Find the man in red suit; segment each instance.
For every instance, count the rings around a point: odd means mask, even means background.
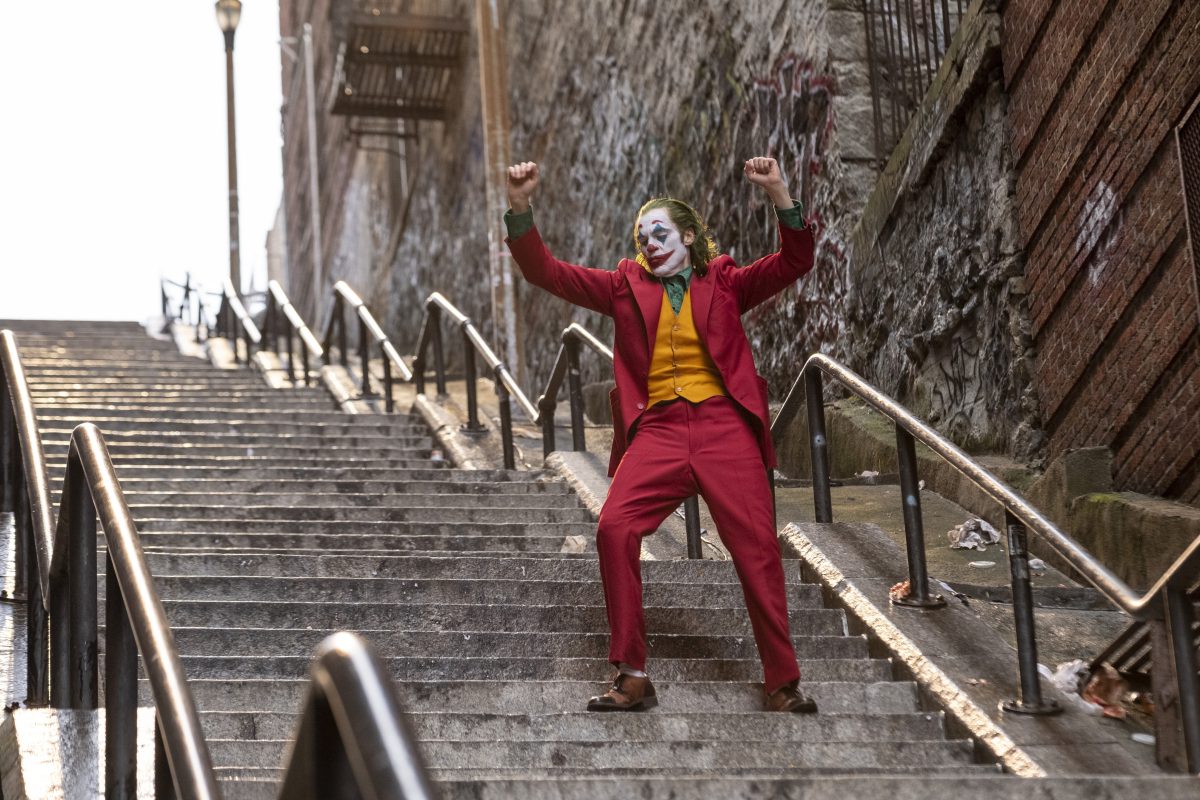
[[[790,636],[783,569],[773,520],[773,503],[766,470],[776,465],[769,427],[766,383],[757,373],[740,316],[793,283],[813,267],[813,239],[774,159],[759,156],[744,162],[745,178],[763,189],[774,204],[780,223],[781,250],[742,268],[717,251],[700,216],[685,203],[667,198],[654,199],[641,208],[633,232],[638,258],[621,260],[615,270],[592,269],[563,262],[550,255],[533,223],[531,197],[540,179],[537,165],[528,161],[508,168],[508,245],[526,280],[566,300],[614,318],[614,439],[609,470],[613,480],[597,526],[597,547],[611,635],[609,659],[619,671],[607,693],[589,699],[588,710],[645,710],[658,702],[647,672],[640,564],[641,542],[686,498],[699,492],[705,499],[739,576],[764,671],[764,704],[767,710],[813,712],[817,706],[799,690],[799,671]]]

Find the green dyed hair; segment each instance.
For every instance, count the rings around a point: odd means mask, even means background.
[[[719,254],[717,246],[699,213],[689,205],[679,200],[666,197],[659,197],[646,202],[640,209],[634,221],[633,230],[633,237],[636,253],[636,260],[644,269],[649,269],[648,262],[638,243],[637,222],[647,211],[658,208],[663,208],[681,233],[690,230],[695,234],[693,242],[688,247],[691,266],[700,276],[706,273],[708,263]]]

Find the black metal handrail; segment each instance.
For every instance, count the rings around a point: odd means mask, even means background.
[[[155,710],[155,795],[216,800],[220,795],[208,748],[178,653],[140,543],[140,539],[100,430],[91,423],[82,423],[72,433],[50,569],[50,703],[55,708],[96,709],[98,697],[97,632],[97,515],[105,533],[106,575],[105,608],[105,797],[133,797],[136,793],[138,670],[139,655],[152,691]],[[43,649],[47,643],[30,641],[28,647]]]
[[[407,725],[388,670],[362,639],[348,632],[339,632],[325,639],[318,648],[310,674],[310,688],[287,761],[279,800],[336,800],[340,798],[374,798],[394,800],[433,800],[436,796],[416,745],[416,738]]]
[[[374,396],[370,375],[371,345],[375,346],[380,355],[383,368],[383,396],[387,413],[394,413],[393,387],[394,383],[393,368],[398,372],[402,382],[410,382],[413,378],[413,372],[404,361],[357,293],[343,281],[339,280],[334,284],[331,312],[329,316],[324,338],[323,362],[330,365],[333,345],[337,344],[341,366],[348,368],[348,354],[345,312],[347,308],[353,310],[359,322],[358,354],[360,362],[361,375],[360,394],[364,398]]]
[[[245,360],[248,364],[253,354],[253,347],[261,344],[262,335],[244,306],[231,281],[227,277],[223,282],[220,305],[217,314],[217,328],[219,335],[230,340],[232,346],[235,362],[241,364],[241,353],[239,349],[239,341],[243,344],[245,351]]]
[[[464,376],[467,399],[467,421],[463,430],[468,433],[481,433],[486,430],[479,420],[476,381],[476,353],[482,358],[487,369],[491,370],[498,399],[504,467],[508,469],[515,469],[515,446],[513,434],[511,401],[514,397],[527,418],[536,425],[538,421],[538,410],[521,389],[513,375],[486,342],[471,320],[440,293],[434,292],[424,301],[425,313],[413,366],[414,379],[418,393],[425,393],[425,375],[428,349],[432,346],[436,386],[439,397],[446,397],[446,367],[441,326],[442,316],[446,315],[459,328],[463,344]]]
[[[151,687],[156,711],[155,742],[156,795],[202,800],[220,798],[209,753],[161,602],[155,591],[135,527],[100,430],[88,422],[77,427],[71,437],[57,522],[49,504],[49,482],[36,418],[12,331],[0,331],[0,355],[4,367],[0,411],[7,409],[0,424],[0,456],[3,460],[4,508],[15,512],[18,538],[17,570],[27,576],[28,636],[27,705],[92,710],[98,706],[97,515],[105,532],[106,577],[105,720],[106,797],[133,797],[136,793],[136,746],[139,654]]]
[[[270,345],[272,350],[278,354],[279,350],[279,339],[282,335],[286,342],[285,352],[288,378],[294,385],[296,380],[294,350],[294,344],[298,342],[300,350],[304,386],[310,386],[310,372],[309,361],[310,355],[319,359],[324,359],[325,351],[289,300],[278,282],[272,279],[268,284],[267,302],[263,325],[264,348]]]
[[[1005,509],[1021,689],[1020,698],[1003,704],[1007,710],[1022,713],[1051,713],[1059,707],[1042,699],[1037,669],[1037,652],[1027,545],[1028,530],[1034,531],[1080,575],[1121,610],[1140,620],[1164,617],[1174,640],[1188,645],[1174,647],[1176,680],[1190,772],[1200,772],[1200,688],[1195,651],[1190,646],[1194,612],[1186,594],[1200,567],[1200,537],[1193,541],[1149,591],[1139,594],[1003,482],[948,440],[856,373],[828,356],[817,354],[808,359],[772,424],[773,435],[779,435],[797,414],[803,396],[808,418],[816,522],[832,522],[829,462],[823,402],[823,374],[834,378],[845,388],[891,420],[895,424],[907,549],[910,596],[896,598],[897,604],[928,608],[943,604],[928,591],[915,445],[918,440]]]
[[[2,501],[4,510],[13,512],[15,521],[18,589],[24,589],[27,608],[27,637],[29,642],[45,641],[50,590],[50,567],[56,519],[51,504],[47,467],[38,423],[13,331],[0,331],[0,358],[3,368],[3,379],[0,383],[0,478],[3,484]],[[48,670],[45,648],[30,646],[27,651],[28,705],[43,706],[50,700],[47,692]]]
[[[164,277],[160,278],[161,313],[164,318],[173,319],[178,319],[186,324],[191,324],[192,320],[191,309],[191,300],[193,295],[199,296],[199,284],[193,284],[190,272],[186,272],[184,282],[180,283]],[[177,307],[177,311],[172,308],[167,286],[183,290],[181,298]]]

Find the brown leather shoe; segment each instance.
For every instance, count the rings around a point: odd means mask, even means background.
[[[805,695],[799,688],[799,679],[783,686],[771,693],[765,695],[764,702],[764,710],[771,711],[801,713],[817,713],[817,706],[815,701]]]
[[[648,677],[637,677],[625,674],[618,674],[609,689],[605,694],[590,698],[587,705],[587,711],[645,711],[657,705],[656,691]]]

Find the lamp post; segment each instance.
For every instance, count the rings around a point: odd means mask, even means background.
[[[240,293],[242,289],[240,274],[240,241],[238,222],[239,215],[238,204],[233,62],[234,36],[240,17],[242,3],[238,0],[216,0],[215,11],[219,26],[224,35],[227,79],[227,127],[228,149],[229,213],[230,240],[229,244],[230,266],[230,279],[236,290]]]

